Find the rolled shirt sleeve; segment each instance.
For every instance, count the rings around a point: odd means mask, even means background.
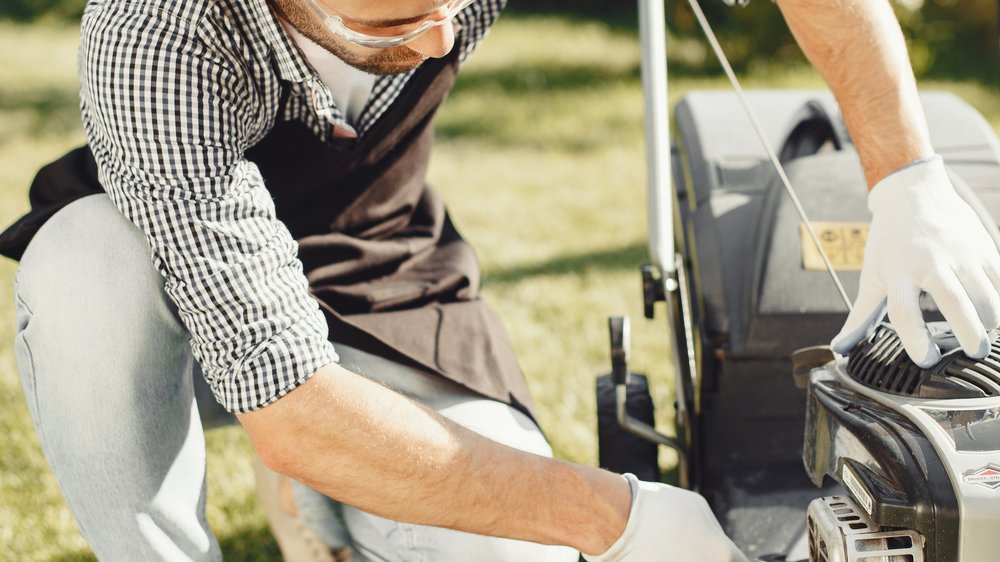
[[[310,295],[294,239],[276,216],[272,199],[256,166],[244,158],[244,151],[269,128],[273,116],[267,115],[239,57],[239,42],[217,25],[206,25],[198,14],[165,12],[129,2],[92,3],[83,19],[80,55],[81,104],[85,130],[97,162],[101,182],[118,209],[144,233],[150,245],[153,264],[165,279],[165,292],[175,302],[182,321],[191,334],[191,348],[219,402],[230,411],[247,412],[269,404],[305,381],[319,367],[338,360],[317,302]]]

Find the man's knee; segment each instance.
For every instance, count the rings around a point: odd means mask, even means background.
[[[26,250],[17,273],[16,298],[24,313],[18,327],[25,348],[30,348],[33,374],[39,385],[62,386],[61,393],[84,392],[78,399],[85,401],[91,393],[99,397],[110,388],[120,389],[114,394],[125,401],[135,400],[127,390],[145,382],[148,389],[156,374],[173,377],[189,368],[190,352],[187,335],[164,294],[162,280],[150,261],[149,246],[141,232],[118,212],[106,195],[94,195],[77,200],[55,214],[39,231]]]
[[[117,210],[106,194],[86,196],[70,203],[47,221],[35,236],[22,257],[18,273],[21,296],[35,310],[45,307],[45,303],[56,302],[62,305],[69,301],[78,306],[86,306],[99,300],[124,303],[130,296],[145,296],[162,290],[162,280],[153,267],[150,258],[150,249],[142,233]]]
[[[69,350],[74,342],[87,343],[90,353],[99,353],[102,347],[113,346],[116,353],[129,352],[129,343],[141,350],[149,345],[147,337],[157,337],[156,344],[161,346],[176,342],[186,344],[187,339],[172,304],[163,292],[163,280],[152,264],[150,248],[142,232],[121,214],[106,195],[100,194],[78,199],[59,211],[45,223],[28,246],[17,273],[18,297],[30,311],[40,333],[36,337],[59,337]]]

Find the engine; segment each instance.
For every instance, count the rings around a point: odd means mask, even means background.
[[[943,561],[984,562],[1000,559],[1000,533],[991,522],[1000,519],[1000,345],[995,341],[987,358],[976,361],[965,356],[945,323],[931,323],[932,332],[945,357],[931,369],[921,369],[909,359],[892,327],[883,324],[844,361],[830,362],[811,371],[809,378],[804,463],[814,485],[832,477],[845,489],[846,495],[818,498],[809,505],[807,520],[810,561],[825,562],[894,562]]]

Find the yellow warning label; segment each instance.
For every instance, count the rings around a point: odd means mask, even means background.
[[[864,248],[869,229],[869,223],[839,222],[812,222],[812,226],[821,242],[824,250],[837,271],[860,271],[863,262]],[[800,240],[802,251],[802,262],[804,270],[819,271],[825,271],[826,267],[804,223],[800,223]]]

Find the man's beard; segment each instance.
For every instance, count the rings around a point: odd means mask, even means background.
[[[281,1],[267,0],[269,4],[278,16],[291,23],[301,33],[315,43],[335,55],[349,65],[366,73],[378,75],[402,74],[415,68],[428,58],[405,46],[382,49],[367,57],[355,53],[334,41],[329,30],[305,9],[292,0]]]
[[[339,45],[327,43],[323,46],[347,64],[366,73],[377,75],[388,75],[405,73],[422,64],[428,57],[420,54],[404,46],[384,49],[368,57],[362,57],[343,48]]]

